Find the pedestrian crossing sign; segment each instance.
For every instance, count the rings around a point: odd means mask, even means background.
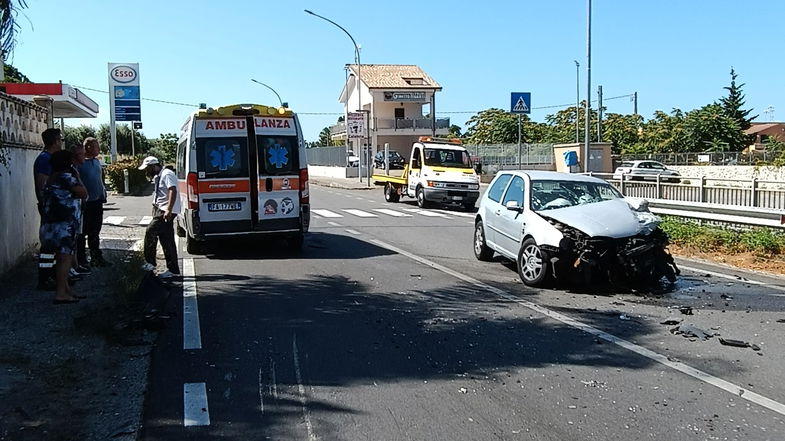
[[[527,92],[511,92],[511,108],[510,112],[518,114],[531,114],[531,93]]]

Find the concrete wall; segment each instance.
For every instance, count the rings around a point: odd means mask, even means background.
[[[771,181],[771,185],[785,186],[785,167],[763,166],[719,166],[711,165],[709,166],[668,166],[668,168],[676,170],[683,176],[690,178],[695,178],[705,176],[710,179],[729,179],[751,181],[754,177],[759,181]]]
[[[34,248],[38,242],[38,232],[40,224],[40,218],[37,211],[32,173],[33,163],[40,151],[39,149],[11,148],[6,150],[9,157],[9,170],[0,166],[0,223],[0,235],[3,244],[0,248],[0,275],[10,269],[25,254]]]
[[[4,273],[17,263],[26,253],[34,249],[38,243],[38,233],[40,222],[34,188],[33,171],[33,163],[43,147],[40,134],[47,127],[48,115],[46,109],[0,92],[0,126],[2,130],[3,150],[0,154],[7,158],[7,167],[0,164],[0,244],[0,274]]]
[[[358,171],[359,167],[348,167],[326,166],[321,166],[309,165],[308,170],[309,176],[318,177],[341,178],[347,178],[358,177]]]

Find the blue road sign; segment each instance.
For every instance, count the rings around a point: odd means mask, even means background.
[[[511,103],[510,112],[520,114],[531,114],[531,93],[527,92],[511,92]]]

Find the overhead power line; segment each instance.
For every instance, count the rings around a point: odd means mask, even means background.
[[[142,100],[154,102],[181,106],[198,108],[200,104],[193,104],[150,98],[141,98]],[[298,115],[313,116],[340,116],[345,114],[342,112],[297,112]],[[569,107],[572,106],[576,103],[570,103],[568,104],[552,105],[546,106],[532,107],[532,110],[538,110]],[[482,110],[474,110],[472,111],[442,111],[436,113],[438,114],[474,114],[482,112]],[[630,98],[634,96],[634,94],[627,94],[606,98],[602,98],[606,101],[614,100],[624,98]],[[80,86],[74,86],[78,88],[100,93],[109,94],[109,91]],[[597,99],[590,101],[593,103],[597,103]]]

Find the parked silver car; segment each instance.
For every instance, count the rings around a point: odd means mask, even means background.
[[[506,171],[498,173],[482,198],[475,221],[474,252],[478,260],[489,260],[497,253],[516,262],[519,275],[526,285],[541,286],[553,279],[570,279],[588,283],[595,281],[607,281],[615,285],[636,286],[658,284],[664,276],[673,283],[678,272],[672,257],[667,251],[668,237],[659,227],[660,219],[649,211],[646,200],[626,198],[614,187],[603,180],[588,176],[542,171]]]
[[[624,174],[626,180],[656,180],[659,174],[660,180],[664,182],[681,182],[680,174],[677,171],[669,169],[660,162],[648,160],[637,160],[635,161],[624,161],[618,166],[614,172],[613,179],[620,180]]]

